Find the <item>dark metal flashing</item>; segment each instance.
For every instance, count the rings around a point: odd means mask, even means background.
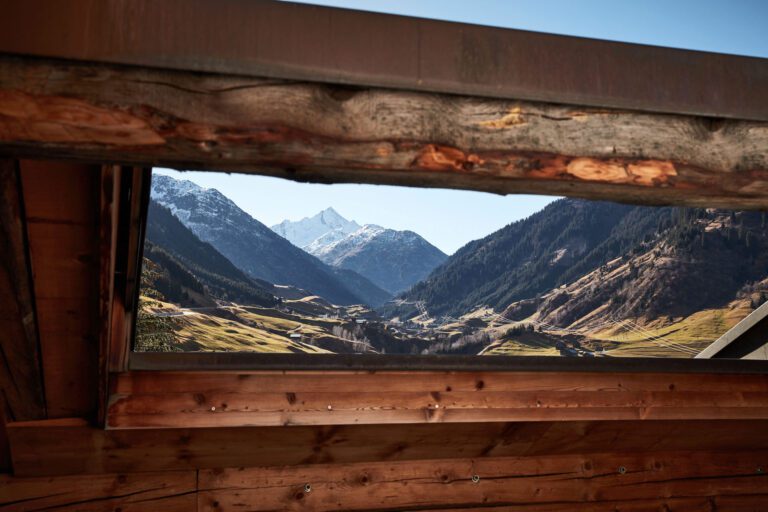
[[[543,371],[562,372],[684,373],[768,374],[768,361],[707,359],[617,358],[581,358],[534,356],[385,355],[293,354],[262,354],[250,352],[237,352],[157,353],[135,352],[130,355],[129,370],[134,371],[150,370],[175,371],[403,371],[475,371],[538,372]]]
[[[738,359],[748,356],[768,343],[768,301],[754,311],[696,356],[699,359]]]
[[[768,121],[768,59],[755,58],[605,41],[266,0],[33,0],[7,3],[0,18],[0,53],[298,80],[425,91],[704,116]]]

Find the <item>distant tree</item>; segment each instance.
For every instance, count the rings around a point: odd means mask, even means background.
[[[142,295],[139,300],[136,323],[135,350],[146,352],[161,352],[182,351],[175,345],[178,322],[176,318],[157,315],[149,310],[159,306],[164,298],[155,288],[154,284],[161,274],[160,267],[144,257],[141,274],[141,285]]]

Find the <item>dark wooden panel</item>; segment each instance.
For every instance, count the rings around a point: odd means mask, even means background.
[[[21,173],[26,209],[30,256],[34,278],[34,288],[38,314],[42,359],[49,418],[76,416],[93,417],[96,411],[98,389],[97,380],[98,337],[99,233],[99,188],[100,166],[88,166],[68,163],[26,160],[21,162]]]
[[[107,427],[119,429],[244,426],[319,425],[536,421],[704,419],[768,419],[768,375],[753,375],[590,373],[514,372],[480,373],[416,372],[343,373],[301,372],[286,373],[258,372],[225,373],[221,372],[135,372],[118,375],[108,411]]]
[[[690,510],[692,506],[710,505],[703,510],[734,510],[716,503],[719,498],[745,497],[742,502],[753,505],[768,502],[768,473],[761,471],[768,461],[767,452],[744,452],[740,453],[655,453],[639,455],[564,455],[540,457],[449,460],[322,465],[300,467],[202,470],[199,476],[199,511],[264,510],[312,510],[316,511],[357,510],[425,510],[475,507],[508,510],[542,510],[557,511],[596,510]]]
[[[0,475],[0,511],[9,512],[52,510],[72,512],[79,511],[95,512],[100,511],[145,512],[162,510],[164,512],[188,512],[196,509],[196,471],[191,471],[177,472],[68,476],[49,478],[21,478],[8,475]]]
[[[6,473],[12,471],[12,465],[10,447],[10,442],[8,436],[6,424],[7,420],[5,416],[5,411],[6,409],[5,400],[0,396],[0,473]]]
[[[740,375],[768,374],[768,361],[754,360],[663,358],[640,357],[624,358],[581,358],[550,356],[509,356],[477,357],[473,355],[434,354],[424,355],[409,355],[387,354],[385,358],[375,354],[332,354],[233,352],[132,352],[129,367],[133,371],[161,371],[166,372],[205,371],[249,372],[255,370],[289,372],[301,371],[372,372],[456,371],[467,372],[529,372],[658,373],[723,374]]]
[[[24,208],[21,193],[19,172],[16,161],[0,159],[0,388],[4,397],[0,402],[5,408],[4,414],[11,420],[31,420],[44,418],[46,413],[37,324],[24,224]]]
[[[354,91],[326,85],[169,71],[33,61],[2,57],[0,65],[0,152],[183,168],[246,171],[309,181],[395,183],[408,185],[476,189],[500,193],[541,193],[654,204],[666,203],[743,208],[768,208],[768,123],[729,120],[718,124],[699,118],[462,97],[378,89]]]
[[[412,460],[443,458],[466,458],[598,453],[638,453],[652,451],[721,451],[768,450],[767,420],[716,421],[652,421],[481,423],[394,425],[258,427],[184,429],[104,430],[89,427],[81,420],[9,424],[14,471],[19,475],[28,476],[67,474],[193,469],[202,468],[299,465],[306,464]]]

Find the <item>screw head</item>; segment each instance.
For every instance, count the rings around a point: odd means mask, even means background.
[[[618,468],[618,472],[623,475],[623,473],[624,475],[627,471],[625,466],[621,466]]]
[[[758,467],[757,466],[756,471],[758,474],[762,474],[764,471],[762,467]]]
[[[304,489],[303,489],[305,493],[310,493],[312,489],[311,484],[307,483],[304,485]]]
[[[475,474],[473,475],[472,475],[471,479],[473,483],[477,483],[481,480],[480,479],[479,475]]]
[[[327,407],[327,408],[329,411],[332,410],[332,405],[329,404]]]
[[[210,410],[213,412],[217,409],[216,408],[215,406],[212,406]]]

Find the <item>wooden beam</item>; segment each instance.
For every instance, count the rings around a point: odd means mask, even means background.
[[[133,341],[134,316],[137,309],[137,304],[140,269],[144,242],[147,205],[149,201],[149,183],[151,176],[151,168],[135,168],[123,167],[121,175],[121,210],[118,214],[116,240],[117,245],[114,301],[112,307],[113,324],[109,350],[109,359],[108,364],[110,372],[123,372],[127,370]]]
[[[43,419],[46,415],[44,388],[41,367],[39,342],[24,219],[24,210],[17,162],[10,160],[0,160],[0,316],[0,389],[4,398],[0,398],[0,404],[5,406],[4,414],[9,421]]]
[[[121,169],[119,166],[102,166],[100,182],[99,253],[99,337],[98,388],[99,392],[98,403],[98,423],[103,426],[108,396],[110,370],[109,365],[111,347],[113,339],[113,313],[115,301],[114,297],[116,276],[117,244],[118,222],[119,218]]]
[[[768,474],[762,470],[768,462],[768,452],[747,452],[742,453],[674,453],[575,455],[537,457],[387,462],[368,464],[341,464],[278,468],[220,469],[200,471],[198,510],[223,512],[235,510],[311,510],[315,511],[358,510],[442,510],[456,507],[513,511],[638,510],[736,510],[728,507],[740,502],[744,507],[737,510],[760,510],[768,498]]]
[[[701,419],[768,419],[768,375],[621,373],[490,372],[486,373],[416,372],[236,372],[134,372],[117,375],[108,410],[107,427],[116,429],[245,426],[382,424],[393,423],[451,423],[474,422]]]
[[[82,419],[8,424],[8,431],[15,475],[23,476],[177,470],[231,467],[274,466],[454,458],[503,457],[598,453],[638,453],[654,451],[768,451],[767,420],[713,421],[610,421],[381,425],[203,428],[124,430],[104,430],[88,426]]]
[[[191,169],[242,171],[273,175],[302,181],[383,183],[483,190],[498,193],[542,193],[641,203],[744,208],[768,208],[768,123],[729,120],[717,121],[689,116],[667,115],[377,89],[347,89],[338,86],[146,69],[126,68],[0,57],[0,152]]]
[[[99,314],[99,199],[101,166],[58,162],[25,160],[20,163],[23,194],[26,208],[29,246],[40,339],[48,418],[79,416],[95,419],[98,399]]]
[[[151,511],[186,512],[196,509],[196,500],[197,476],[195,471],[174,472],[67,476],[51,478],[20,478],[7,475],[0,475],[0,512],[12,512],[50,510],[71,512],[80,511],[112,511],[135,512]]]

